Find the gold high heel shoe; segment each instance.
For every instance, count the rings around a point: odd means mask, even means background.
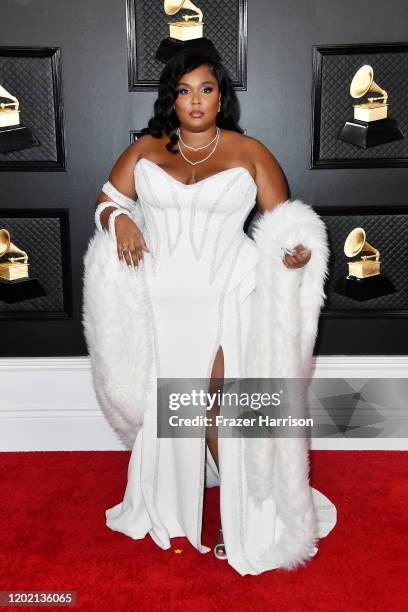
[[[213,550],[215,557],[222,560],[226,560],[227,559],[227,555],[225,551],[225,544],[223,543],[219,543],[215,545]],[[222,533],[222,528],[219,529],[220,533]],[[221,550],[224,549],[224,551]]]

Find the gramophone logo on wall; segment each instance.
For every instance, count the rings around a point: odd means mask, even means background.
[[[0,171],[65,171],[65,150],[63,116],[61,64],[61,49],[57,47],[0,47]]]
[[[234,90],[246,90],[247,86],[246,56],[247,52],[247,0],[230,0],[224,3],[217,0],[169,0],[147,3],[143,0],[126,0],[126,7],[128,50],[128,71],[129,91],[145,91],[153,89],[157,90],[160,74],[163,69],[163,65],[177,50],[187,46],[189,41],[205,40],[203,35],[213,43],[229,73]],[[173,19],[166,20],[165,15]],[[205,19],[202,10],[204,5]]]
[[[408,257],[408,211],[406,205],[372,205],[372,203],[362,205],[350,203],[346,206],[314,206],[315,211],[323,220],[327,229],[329,250],[328,273],[324,288],[326,299],[321,313],[322,317],[339,318],[359,318],[408,317],[408,268],[406,264]]]
[[[361,227],[356,227],[349,234],[346,239],[344,246],[344,254],[348,257],[353,257],[358,256],[358,258],[348,263],[348,275],[339,279],[335,288],[336,292],[354,300],[363,301],[383,296],[395,292],[396,290],[389,278],[381,273],[380,251],[369,243],[366,239],[366,231]],[[370,253],[363,256],[362,253]]]
[[[0,212],[0,319],[34,320],[32,319],[72,319],[72,283],[69,226],[69,212],[67,208],[2,208]]]
[[[368,97],[367,101],[353,105],[354,111],[354,119],[347,121],[339,134],[340,139],[362,148],[370,147],[404,138],[404,135],[399,128],[396,120],[388,117],[388,93],[374,81],[374,72],[372,66],[364,65],[355,73],[350,86],[350,95],[354,98],[360,98],[369,93],[376,93],[381,95]]]
[[[39,142],[32,132],[29,127],[21,124],[20,119],[20,115],[21,111],[19,107],[19,99],[10,93],[0,84],[0,152],[4,153],[40,145]]]
[[[189,0],[164,0],[164,10],[166,14],[172,16],[178,13],[182,9],[192,10],[196,14],[192,15],[184,14],[181,21],[168,22],[170,38],[178,40],[184,41],[203,37],[203,12],[194,4]],[[192,21],[196,19],[198,21]]]
[[[195,15],[183,15],[183,20],[168,22],[170,36],[161,41],[156,53],[155,58],[164,63],[168,62],[171,57],[181,50],[191,48],[204,50],[208,53],[211,53],[215,60],[219,60],[220,56],[216,48],[211,40],[203,37],[203,30],[202,11],[189,0],[164,0],[164,9],[167,15],[172,15],[178,13],[181,9],[186,8],[194,11]],[[196,18],[198,21],[191,21]]]
[[[28,262],[28,254],[11,242],[11,237],[10,232],[3,227],[0,231],[0,300],[10,304],[26,300],[45,295],[45,291],[37,278],[30,278],[28,268],[30,264]]]
[[[314,45],[313,50],[313,98],[311,168],[403,167],[408,165],[408,83],[405,77],[408,72],[408,42],[344,45]]]

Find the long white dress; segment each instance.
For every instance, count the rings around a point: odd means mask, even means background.
[[[157,376],[163,378],[209,378],[218,347],[222,346],[224,354],[224,378],[241,377],[256,282],[257,247],[243,231],[244,222],[255,203],[257,185],[245,167],[230,168],[190,185],[180,182],[150,160],[142,158],[135,166],[135,186],[146,223],[146,241],[151,253],[144,253],[144,266],[154,322]],[[241,445],[243,439],[219,437],[219,470],[206,446],[205,435],[194,438],[157,438],[157,404],[146,407],[143,425],[136,438],[128,467],[128,480],[123,501],[106,510],[106,525],[135,539],[144,538],[148,532],[158,547],[169,549],[171,537],[185,536],[200,553],[208,553],[211,549],[201,543],[204,487],[220,485],[220,509],[225,547],[230,565],[242,575],[255,574],[278,567],[265,553],[279,535],[280,523],[273,500],[266,500],[260,508],[253,505],[247,495]],[[324,537],[336,524],[336,508],[328,498],[312,488],[319,526],[319,537]]]

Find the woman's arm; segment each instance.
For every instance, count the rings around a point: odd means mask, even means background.
[[[137,225],[129,216],[121,214],[114,219],[114,223],[117,246],[118,257],[130,266],[138,265],[143,259],[143,251],[150,251],[145,242],[144,237]],[[128,147],[117,160],[109,176],[109,181],[114,188],[122,195],[135,201],[137,198],[134,181],[134,169],[138,159],[144,151],[144,148],[146,139],[141,138],[136,142]],[[102,227],[108,228],[110,214],[118,208],[113,206],[109,206],[104,209],[100,215],[100,220]],[[102,202],[108,202],[113,200],[106,194],[102,191],[96,200],[96,207]]]
[[[141,138],[129,146],[120,156],[115,163],[109,175],[109,182],[122,194],[133,200],[137,199],[134,180],[134,168],[144,149],[146,139]],[[112,206],[104,209],[100,215],[100,219],[102,227],[106,228],[109,220],[110,213],[116,209]],[[96,208],[100,203],[111,201],[111,198],[102,191],[96,199]]]
[[[261,211],[271,211],[279,204],[288,201],[288,193],[286,179],[280,166],[273,154],[262,143],[255,139],[251,138],[249,144],[249,154],[255,166],[256,172],[255,180],[258,188],[257,198],[258,206]],[[307,264],[311,256],[311,251],[307,249],[300,243],[295,248],[291,255],[288,252],[282,260],[285,265],[290,268],[300,268]]]
[[[260,142],[252,138],[250,140],[248,154],[255,167],[256,173],[255,180],[258,188],[257,199],[258,206],[261,211],[272,210],[277,204],[285,202],[288,198],[288,191],[285,177],[279,164],[271,152]]]

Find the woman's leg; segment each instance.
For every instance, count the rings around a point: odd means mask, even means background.
[[[218,429],[216,425],[216,417],[219,413],[220,406],[217,400],[213,405],[211,409],[207,411],[207,415],[212,421],[214,425],[206,427],[206,438],[208,447],[216,464],[217,468],[219,468],[218,455]],[[224,356],[222,346],[220,346],[217,352],[213,365],[209,387],[209,393],[222,393],[223,389],[224,375]],[[218,534],[215,544],[223,543],[222,532],[221,534],[218,529]],[[221,553],[226,551],[221,549]]]

